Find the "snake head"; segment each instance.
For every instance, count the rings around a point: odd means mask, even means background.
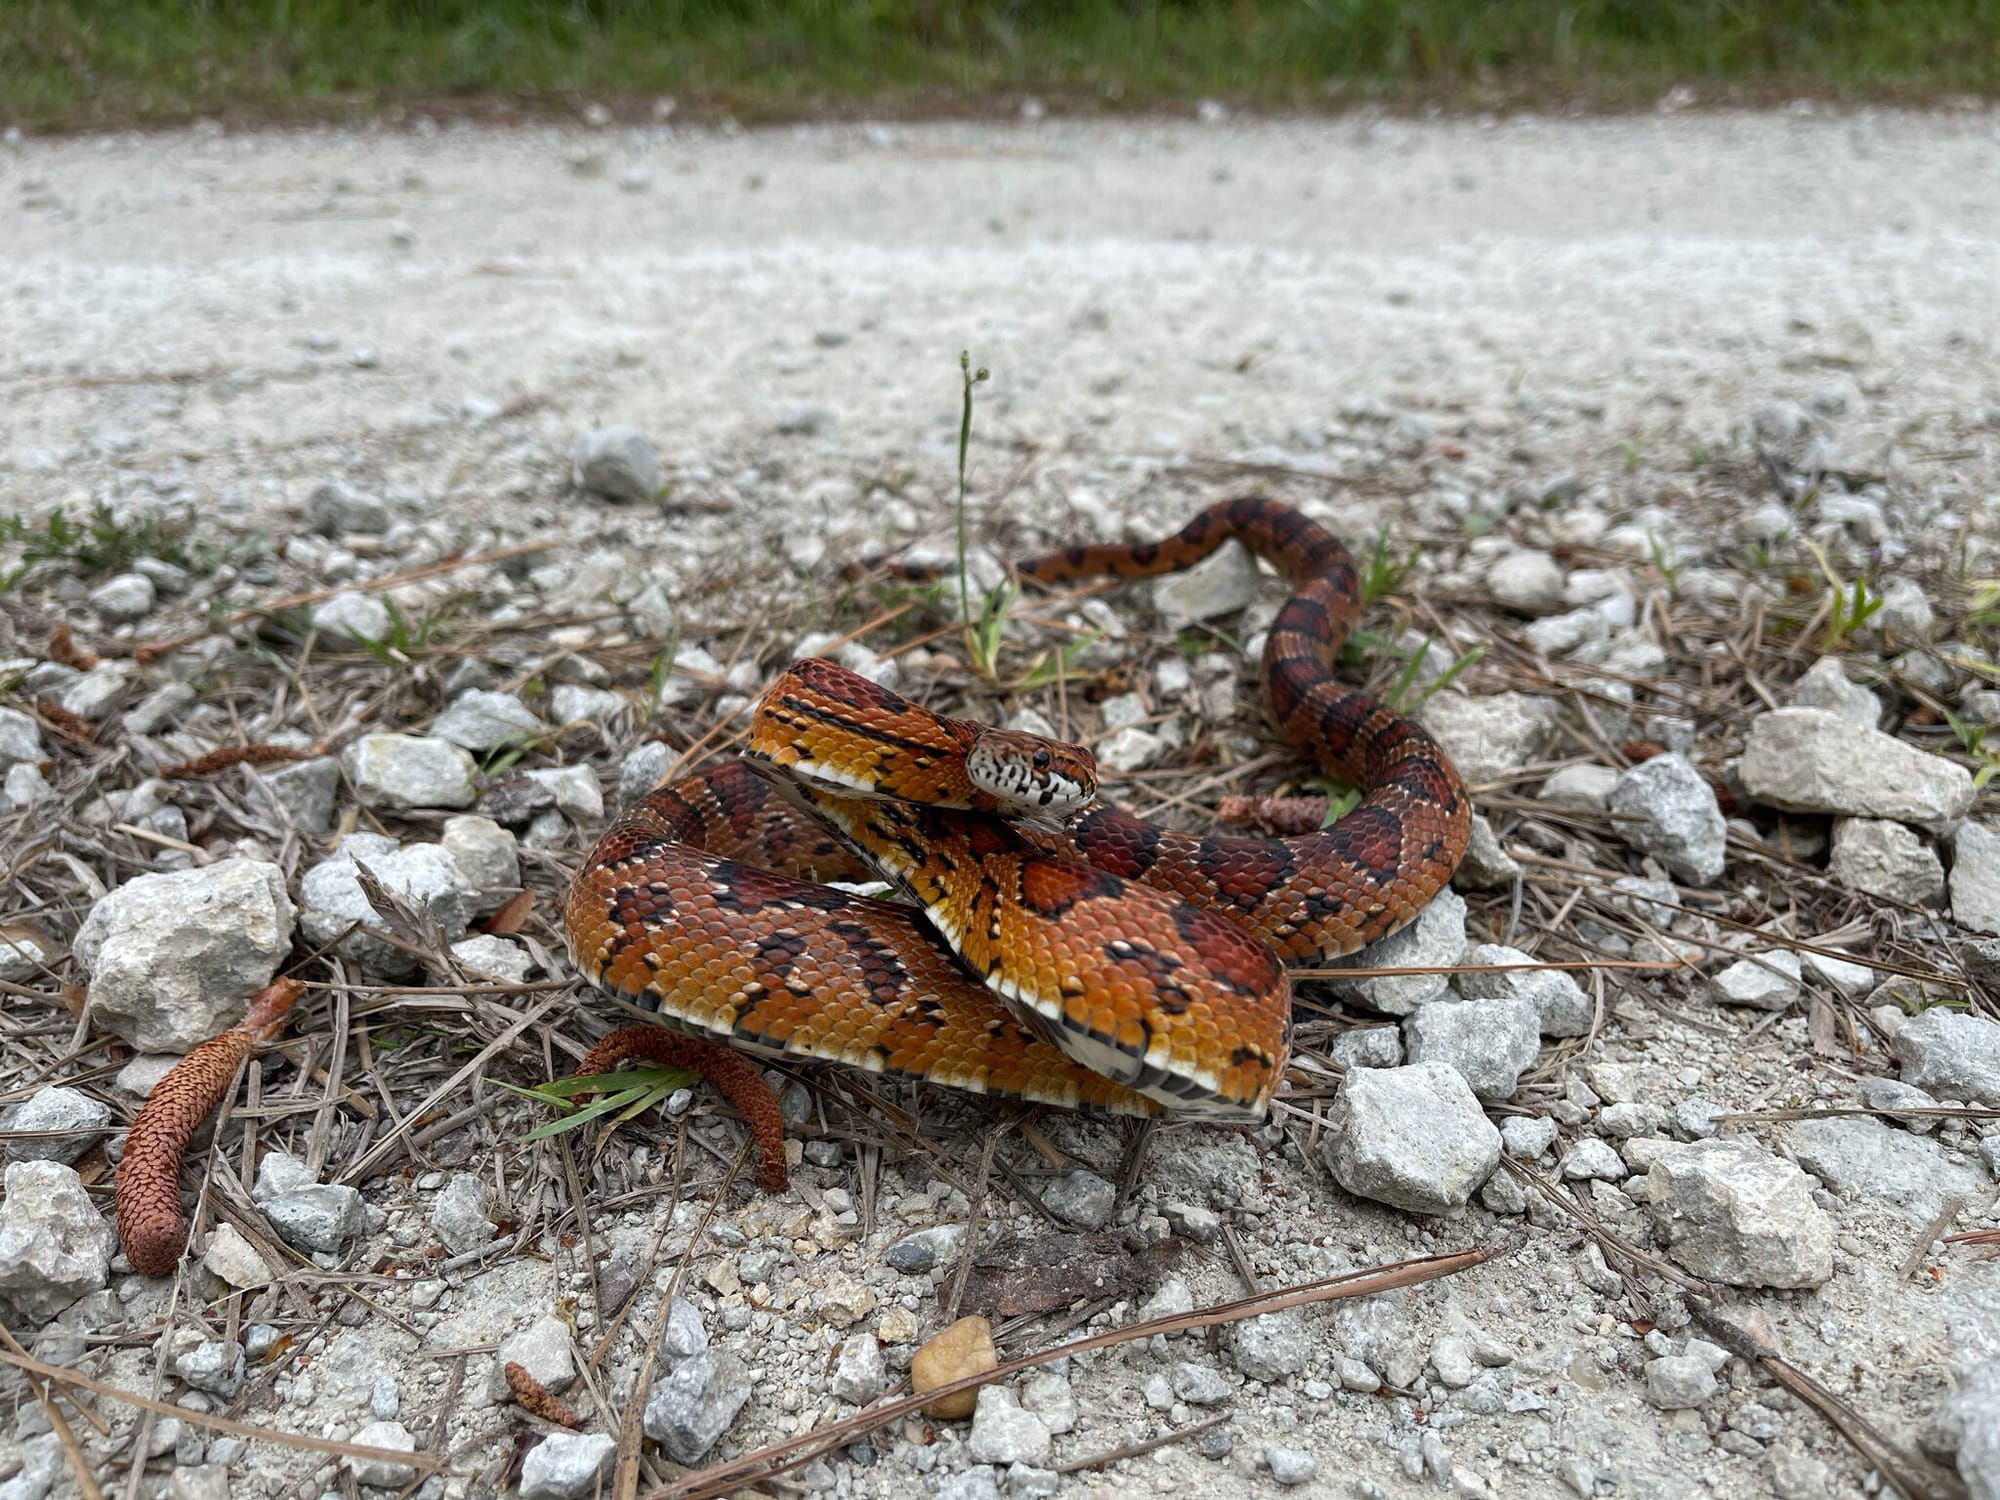
[[[1016,731],[982,728],[966,755],[966,773],[973,785],[995,799],[1007,811],[1063,817],[1088,805],[1096,797],[1097,781],[1095,759],[1088,750]]]

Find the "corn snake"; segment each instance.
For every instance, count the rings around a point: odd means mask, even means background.
[[[1447,755],[1419,725],[1333,679],[1330,664],[1361,609],[1359,581],[1348,550],[1319,524],[1276,502],[1250,497],[1214,505],[1164,542],[1070,548],[1017,565],[1021,577],[1046,583],[1107,574],[1136,578],[1185,569],[1233,537],[1280,569],[1294,589],[1269,629],[1263,667],[1274,718],[1287,739],[1364,794],[1351,810],[1320,832],[1278,839],[1182,834],[1091,801],[1095,769],[1088,752],[933,714],[829,662],[807,658],[783,672],[759,701],[747,756],[653,790],[618,817],[580,866],[565,895],[564,928],[579,970],[605,990],[656,1009],[669,1026],[766,1054],[819,1058],[986,1093],[1121,1113],[1260,1119],[1282,1075],[1291,1033],[1288,964],[1322,961],[1349,953],[1407,923],[1451,877],[1470,833],[1470,799]],[[887,877],[913,905],[856,896],[816,882]]]

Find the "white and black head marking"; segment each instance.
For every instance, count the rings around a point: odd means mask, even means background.
[[[966,771],[972,784],[1019,813],[1064,816],[1089,804],[1097,794],[1094,781],[1072,757],[1031,736],[1016,736],[996,730],[981,735],[967,752]]]

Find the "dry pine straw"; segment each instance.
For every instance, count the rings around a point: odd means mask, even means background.
[[[483,1079],[500,1056],[529,1081],[601,1067],[570,1028],[615,1006],[557,1004],[566,986],[488,984],[429,954],[450,982],[421,991],[356,984],[344,965],[310,957],[312,1027],[289,1041],[290,1085],[263,1093],[285,1071],[252,1065],[253,1094],[215,1148],[230,1151],[309,1126],[307,1154],[374,1174],[460,1130],[481,1128],[501,1097]],[[322,740],[332,724],[418,731],[440,705],[438,679],[461,656],[500,662],[506,690],[547,676],[561,655],[546,646],[550,630],[593,617],[548,615],[504,631],[462,618],[395,663],[302,641],[295,655],[238,651],[218,697],[247,727],[235,745],[128,739],[113,722],[56,738],[50,772],[64,810],[172,767],[198,779],[187,805],[194,840],[254,837],[276,852],[291,883],[318,852],[277,821],[234,763],[265,760],[254,746],[284,726]],[[1606,956],[1574,929],[1579,916],[1635,939],[1653,934],[1647,922],[1608,903],[1609,884],[1635,865],[1607,814],[1551,807],[1485,787],[1480,804],[1525,864],[1517,889],[1471,896],[1471,928],[1561,963],[1598,963]],[[1809,948],[1837,940],[1840,954],[1963,996],[1990,1014],[1993,1002],[1969,983],[1955,955],[1903,936],[1917,912],[1857,897],[1773,849],[1733,837],[1727,886],[1682,897],[1728,932],[1776,925]],[[1646,612],[1670,651],[1666,673],[1634,685],[1658,711],[1682,715],[1700,731],[1696,759],[1712,765],[1737,744],[1743,725],[1811,661],[1761,610],[1731,616],[1674,604],[1658,581]],[[1622,767],[1631,757],[1596,726],[1609,673],[1536,657],[1511,621],[1476,600],[1445,601],[1416,589],[1373,609],[1364,627],[1391,636],[1391,618],[1434,632],[1460,652],[1484,642],[1488,654],[1456,684],[1475,694],[1517,689],[1588,709],[1563,716],[1561,759]],[[874,609],[864,588],[851,636],[891,656],[929,647],[931,666],[905,689],[934,707],[989,718],[1031,704],[1068,732],[1096,693],[1139,688],[1175,641],[1134,633],[1122,664],[1101,673],[1060,670],[1034,691],[1000,692],[952,659],[958,632],[944,625],[912,631],[922,607],[891,590]],[[15,851],[0,928],[31,926],[37,937],[73,930],[96,898],[153,866],[154,844],[47,810],[0,817],[0,842]],[[964,1133],[990,1127],[994,1106],[823,1069],[795,1070],[814,1092],[823,1125],[859,1145],[868,1208],[885,1161],[914,1158],[972,1195],[987,1183],[964,1181]],[[1243,797],[1252,811],[1303,791],[1283,750],[1243,756],[1220,726],[1198,724],[1171,768],[1141,773],[1112,788],[1140,812],[1203,827],[1217,798]],[[0,1077],[0,1100],[22,1097],[51,1077],[99,1088],[113,1062],[74,1076],[74,984],[56,943],[43,982],[2,987],[10,1078]],[[562,1146],[572,1200],[551,1195],[541,1152],[530,1165],[514,1245],[552,1234],[591,1237],[590,1215],[658,1194],[617,1153],[592,1155],[584,1181]],[[729,667],[744,659],[775,670],[790,642],[828,617],[822,600],[689,626]],[[1295,1150],[1312,1143],[1338,1071],[1323,1049],[1347,1019],[1316,1013],[1300,1024],[1297,1088],[1278,1117]],[[1629,1025],[1650,1011],[1711,1031],[1728,1029],[1680,1010],[1677,987],[1601,964],[1598,1030],[1608,1005],[1623,1003]],[[159,1104],[160,1134],[143,1125],[119,1172],[157,1209],[158,1166],[191,1107],[177,1087]],[[684,754],[677,773],[730,749],[743,722],[714,715],[710,703],[653,728]],[[1808,1032],[1817,1055],[1838,1064],[1872,1028],[1860,1005],[1836,995],[1812,996]],[[199,1052],[203,1094],[222,1091],[275,1022],[266,991],[262,1014]],[[524,850],[529,888],[543,895],[518,936],[544,956],[561,947],[547,914],[566,874],[565,858]],[[336,1276],[285,1290],[258,1315],[302,1332],[324,1323],[324,1291],[359,1293],[361,1282]],[[1538,1113],[1590,1040],[1554,1047],[1508,1109]],[[643,691],[655,648],[637,641],[592,653],[614,680]],[[1037,631],[1049,649],[1075,640],[1065,627],[1027,625],[1025,606],[1010,628],[1010,670],[1060,658],[1011,644]],[[535,746],[529,758],[559,761],[573,751],[613,765],[626,744],[585,736]],[[684,1121],[678,1126],[674,1195],[692,1185],[679,1163],[726,1155]],[[748,1094],[730,1097],[757,1125],[761,1175],[771,1171],[771,1124]],[[170,1266],[185,1231],[140,1230]],[[1027,1181],[1002,1159],[996,1179],[1033,1203]],[[93,648],[66,635],[49,642],[59,655],[82,661]],[[759,588],[716,588],[711,600],[762,598]],[[1400,664],[1383,660],[1373,670],[1378,692],[1394,680]],[[1061,599],[1034,606],[1037,621],[1061,614]],[[441,579],[451,562],[407,575]],[[310,602],[310,590],[273,603]]]

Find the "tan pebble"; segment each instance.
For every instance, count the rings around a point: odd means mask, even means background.
[[[920,1395],[931,1389],[996,1368],[998,1360],[989,1323],[984,1317],[973,1315],[958,1320],[922,1345],[912,1358],[910,1371],[913,1393]],[[926,1404],[924,1411],[938,1418],[963,1418],[971,1416],[976,1404],[976,1389],[967,1389]]]
[[[902,1306],[893,1306],[884,1312],[878,1322],[876,1333],[879,1340],[884,1344],[897,1345],[907,1344],[915,1341],[918,1330],[918,1322],[914,1313]]]
[[[846,1327],[871,1314],[876,1306],[876,1297],[872,1290],[852,1279],[840,1278],[829,1283],[815,1298],[815,1304],[822,1317],[835,1326]]]

